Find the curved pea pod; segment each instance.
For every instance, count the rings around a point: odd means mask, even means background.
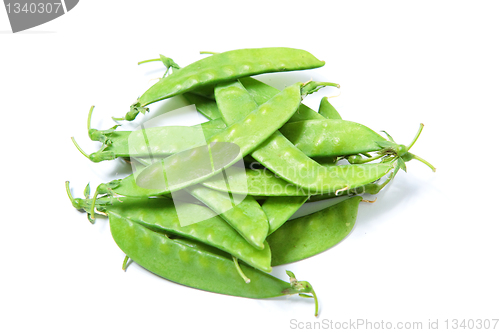
[[[352,155],[377,151],[380,151],[384,148],[379,143],[388,141],[380,135],[367,127],[354,122],[337,119],[338,120],[309,120],[285,124],[279,131],[294,145],[308,156],[313,157],[327,157]]]
[[[323,97],[321,100],[319,108],[318,113],[327,119],[336,119],[340,120],[342,119],[339,113],[338,112],[329,101],[327,97]]]
[[[232,186],[229,191],[232,193],[241,194],[247,193],[254,196],[305,196],[318,195],[324,193],[345,192],[346,190],[358,188],[374,182],[390,172],[394,167],[394,162],[386,162],[382,163],[378,163],[355,165],[341,165],[322,168],[318,178],[317,188],[301,188],[278,177],[267,169],[245,169],[247,184],[241,185],[241,182],[234,182],[235,186]],[[201,184],[212,189],[224,192],[228,191],[227,187],[224,181],[219,179],[213,180],[209,179]],[[329,180],[327,182],[321,183],[322,176]],[[232,181],[233,176],[228,176],[228,181]],[[337,183],[332,182],[333,179],[338,179]],[[326,175],[322,172],[330,173]]]
[[[140,172],[136,179],[135,174],[115,182],[114,192],[121,195],[130,196],[151,196],[164,194],[181,189],[200,182],[222,172],[226,168],[237,162],[264,141],[287,121],[296,110],[301,100],[304,88],[300,82],[288,87],[267,102],[261,105],[239,122],[235,123],[212,137],[206,146],[196,147],[191,150],[172,155],[160,161],[149,166]],[[171,181],[172,177],[176,180],[174,185]]]
[[[322,252],[336,245],[350,233],[355,223],[359,204],[362,198],[358,196],[348,199],[315,213],[303,217],[288,221],[267,238],[269,244],[271,248],[272,258],[271,266],[276,266],[290,263],[307,258]]]
[[[311,293],[315,296],[314,291],[309,283],[293,279],[288,283],[242,263],[241,270],[252,281],[246,284],[235,269],[233,261],[223,252],[206,245],[184,239],[171,239],[162,234],[149,229],[139,224],[126,219],[110,216],[110,226],[112,235],[116,243],[127,256],[142,267],[168,280],[195,288],[222,294],[251,298],[266,298],[303,293]]]
[[[264,249],[265,245],[265,239],[268,233],[269,225],[268,219],[262,208],[252,196],[247,195],[243,198],[235,198],[239,201],[235,202],[234,196],[199,185],[195,185],[185,189],[186,191],[205,204],[221,217],[249,243],[257,249]]]
[[[250,77],[239,78],[240,82],[248,92],[251,96],[254,101],[259,105],[264,103],[280,92],[280,90],[266,84],[260,81]],[[298,108],[296,113],[288,120],[288,123],[305,120],[315,119],[320,120],[325,118],[317,112],[305,105],[301,103]]]
[[[363,177],[367,178],[360,183],[365,184],[380,178],[389,171],[384,169],[374,175],[378,178],[373,179],[371,175],[366,175],[365,171],[374,169],[373,165],[366,169],[353,167],[346,168],[337,166],[324,167],[310,158],[291,143],[280,131],[276,131],[256,149],[250,155],[263,165],[285,180],[300,187],[314,192],[335,191],[345,188],[351,188]],[[239,120],[254,108],[256,104],[249,93],[238,81],[228,83],[220,84],[215,88],[215,97],[224,120],[228,126]],[[311,86],[314,91],[327,84],[313,82]],[[320,123],[327,122],[327,120],[311,121]],[[352,174],[346,176],[340,172],[347,172]],[[297,122],[286,125],[291,126],[298,123]],[[362,176],[354,173],[363,172]]]
[[[268,235],[272,234],[275,231],[282,225],[308,200],[307,196],[277,196],[273,197],[270,197],[265,200],[262,206],[262,208],[266,215],[269,221],[269,230]]]
[[[276,47],[272,48],[241,49],[219,53],[195,62],[185,67],[175,71],[152,86],[133,104],[125,117],[126,120],[133,120],[139,112],[147,112],[146,106],[152,103],[204,87],[209,86],[243,77],[266,73],[311,69],[321,67],[324,63],[306,51],[292,48]]]

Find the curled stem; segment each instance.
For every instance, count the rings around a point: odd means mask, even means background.
[[[407,148],[409,151],[414,144],[415,144],[419,137],[423,129],[424,125],[422,122],[419,127],[419,129],[415,137],[408,147]]]
[[[87,123],[87,129],[89,133],[91,128],[91,126],[90,128],[91,122],[91,120],[93,112],[95,106],[91,106],[88,116]]]
[[[156,58],[154,59],[150,59],[138,62],[138,66],[139,65],[150,62],[161,61],[161,59],[160,58]]]
[[[239,265],[238,260],[237,258],[233,256],[233,261],[235,265],[236,269],[241,277],[242,277],[245,282],[246,283],[250,283],[251,281],[243,272],[241,269],[241,267]]]
[[[71,137],[72,142],[73,142],[76,147],[86,158],[90,159],[89,155],[85,153],[81,147],[79,146],[74,138],[75,137]]]
[[[75,202],[75,198],[72,196],[71,191],[69,185],[69,181],[65,181],[65,185],[67,194],[72,203]]]

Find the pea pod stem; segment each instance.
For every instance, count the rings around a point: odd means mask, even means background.
[[[96,190],[93,197],[91,204],[91,206],[90,219],[89,219],[91,223],[95,223],[95,207],[98,194],[98,191]]]
[[[129,261],[129,257],[130,256],[126,255],[123,262],[122,266],[122,270],[125,271],[126,271],[127,265]]]
[[[238,259],[236,257],[232,256],[233,261],[235,265],[237,271],[242,278],[245,282],[246,283],[250,283],[251,281],[243,272],[240,266],[239,267]]]
[[[156,59],[151,59],[145,60],[138,62],[138,66],[139,65],[146,63],[151,62],[161,61],[161,58],[154,58]]]
[[[73,142],[76,147],[80,152],[81,153],[88,159],[90,159],[89,155],[85,153],[81,147],[79,146],[74,138],[75,137],[71,137],[72,142]]]
[[[415,144],[419,137],[423,129],[424,125],[422,122],[419,127],[419,129],[415,137],[408,147],[408,149],[409,151],[414,144]]]
[[[71,191],[69,185],[69,181],[65,181],[65,185],[67,194],[73,205],[76,209],[81,209],[80,205],[77,204],[75,198],[72,196]]]

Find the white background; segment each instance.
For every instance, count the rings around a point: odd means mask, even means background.
[[[498,161],[498,114],[500,110],[499,4],[495,1],[375,1],[337,2],[254,1],[248,2],[224,1],[81,1],[72,11],[58,19],[22,33],[11,34],[5,11],[0,8],[0,89],[2,121],[2,207],[0,297],[0,332],[148,332],[178,332],[214,328],[221,331],[285,331],[292,328],[291,320],[306,322],[366,320],[374,322],[407,322],[437,320],[442,330],[446,319],[500,319],[499,221],[497,213]],[[280,88],[299,80],[326,79],[341,84],[341,96],[331,100],[345,119],[360,122],[375,130],[387,130],[398,142],[409,144],[421,122],[427,125],[412,151],[437,166],[436,174],[418,161],[408,162],[408,174],[400,173],[375,204],[362,204],[355,230],[344,242],[327,252],[295,264],[275,268],[273,274],[286,280],[285,269],[312,283],[320,299],[320,318],[313,318],[313,301],[297,297],[268,300],[245,299],[214,294],[181,286],[154,276],[133,263],[125,274],[121,269],[123,254],[110,237],[107,219],[99,219],[94,226],[69,204],[63,182],[70,179],[73,193],[80,196],[88,180],[94,189],[101,181],[110,179],[125,166],[119,162],[93,164],[80,155],[69,139],[73,135],[88,153],[99,147],[86,137],[86,119],[89,106],[96,105],[92,126],[103,129],[113,124],[108,117],[124,115],[131,103],[162,73],[158,64],[136,65],[137,61],[164,55],[171,57],[182,66],[201,58],[200,50],[216,51],[265,46],[285,46],[305,49],[326,62],[325,67],[307,72],[270,75],[261,78]],[[316,109],[322,96],[338,93],[330,87],[306,99],[305,103]]]

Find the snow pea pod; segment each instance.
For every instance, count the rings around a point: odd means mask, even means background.
[[[113,191],[118,194],[128,196],[153,196],[168,193],[198,183],[215,175],[238,161],[238,152],[229,151],[233,146],[239,148],[239,156],[244,156],[253,150],[286,122],[297,109],[303,95],[316,90],[313,82],[303,86],[301,82],[288,87],[268,101],[257,108],[240,121],[233,124],[211,138],[206,146],[197,147],[183,153],[175,154],[149,166],[137,176],[137,183],[134,175],[113,182]],[[169,184],[164,174],[179,176],[181,180],[174,184]],[[212,166],[212,161],[218,164]]]
[[[310,257],[326,250],[337,244],[349,234],[354,226],[361,197],[356,196],[315,213],[296,219],[288,221],[266,239],[271,247],[272,259],[271,265],[275,266],[290,263]]]
[[[283,126],[280,131],[287,139],[308,156],[313,157],[327,157],[352,155],[383,150],[379,142],[388,142],[385,138],[367,127],[357,123],[338,119],[334,120],[329,119],[327,120],[309,120],[291,123]]]
[[[91,199],[74,199],[69,190],[69,184],[66,183],[67,193],[75,208],[86,210],[89,214],[95,208],[100,212],[107,214],[111,218],[125,219],[141,225],[154,231],[172,236],[187,238],[212,246],[228,253],[251,266],[266,272],[270,272],[271,254],[267,242],[263,242],[262,250],[258,250],[253,247],[222,219],[218,216],[214,216],[213,212],[206,207],[188,203],[175,203],[169,198],[135,198],[123,197],[118,199],[110,197],[101,197],[93,204]],[[199,222],[186,225],[182,225],[178,216],[178,209],[189,211],[192,217],[196,218]]]
[[[183,239],[171,239],[165,235],[149,229],[139,224],[126,219],[110,215],[110,227],[113,238],[120,249],[132,260],[146,269],[164,278],[190,287],[223,294],[251,298],[265,298],[304,293],[314,295],[316,303],[316,316],[317,314],[317,304],[316,295],[311,285],[305,281],[298,281],[292,277],[290,284],[284,281],[242,263],[241,268],[244,274],[251,279],[251,283],[245,283],[235,269],[233,261],[223,252],[203,244]]]
[[[327,119],[337,119],[341,120],[342,119],[339,113],[338,112],[328,100],[328,97],[323,97],[321,100],[319,108],[318,113]]]
[[[269,230],[268,235],[272,234],[275,231],[282,225],[308,200],[308,196],[274,196],[266,199],[262,206],[262,208],[266,215],[269,220]]]
[[[280,90],[264,83],[260,81],[250,77],[239,78],[240,82],[258,105],[262,104],[280,92]],[[315,119],[320,120],[325,118],[317,112],[305,105],[301,103],[297,111],[288,121],[288,123],[305,120]]]
[[[265,239],[268,233],[269,225],[268,219],[262,208],[252,196],[246,196],[241,202],[234,204],[233,197],[228,196],[228,194],[199,185],[195,185],[185,188],[186,191],[209,207],[230,225],[249,243],[257,249],[264,249],[265,245]]]
[[[203,115],[210,120],[214,120],[219,119],[222,117],[215,101],[211,99],[198,95],[191,93],[186,93],[182,95],[189,103],[194,104],[199,112]]]
[[[328,191],[334,191],[345,188],[351,188],[357,182],[351,183],[342,175],[337,171],[341,170],[348,173],[358,172],[358,168],[351,166],[340,168],[338,166],[324,167],[308,157],[292,144],[287,138],[282,135],[280,131],[276,131],[256,149],[250,154],[253,158],[282,178],[289,182],[309,191],[321,192]],[[235,81],[217,85],[215,89],[215,97],[221,113],[226,124],[230,125],[238,121],[243,117],[254,109],[256,104],[251,96],[246,90],[241,83]],[[375,179],[371,178],[370,182],[380,178],[386,173],[382,174],[377,173]],[[328,120],[309,120],[320,123],[325,122]],[[297,123],[292,123],[286,126],[290,126]],[[356,178],[351,176],[350,181]],[[322,83],[316,83],[320,87]],[[367,182],[362,182],[361,185],[365,184]]]
[[[92,162],[100,162],[106,160],[112,160],[120,157],[125,158],[150,158],[153,156],[156,158],[164,158],[170,155],[198,146],[205,145],[207,140],[217,133],[223,130],[226,126],[221,119],[216,119],[199,125],[191,126],[165,126],[148,128],[132,131],[114,131],[105,135],[106,139],[105,143],[99,151],[92,153],[88,155],[84,153]],[[147,146],[141,143],[147,138]]]
[[[311,69],[321,67],[326,63],[319,60],[307,51],[297,49],[280,47],[273,47],[269,48],[241,49],[219,53],[197,61],[185,67],[175,71],[152,86],[133,104],[125,117],[126,120],[133,120],[139,112],[148,112],[146,106],[152,103],[194,90],[198,88],[209,86],[247,76],[283,71],[289,71]]]

